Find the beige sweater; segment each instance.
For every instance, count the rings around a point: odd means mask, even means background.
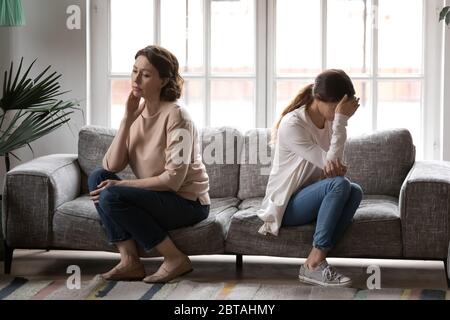
[[[343,159],[344,147],[346,140],[346,129],[348,117],[337,113],[333,122],[326,122],[323,129],[317,128],[310,118],[304,106],[286,115],[281,122],[276,143],[274,159],[264,199],[261,208],[258,212],[259,218],[265,222],[258,232],[265,235],[270,234],[277,236],[280,228],[286,207],[293,193],[300,188],[318,181],[321,177],[321,171],[329,160]]]
[[[122,170],[129,164],[136,177],[140,179],[152,177],[159,177],[160,181],[170,190],[187,199],[195,201],[199,200],[202,205],[210,205],[209,190],[209,179],[204,165],[202,161],[197,131],[193,122],[184,109],[173,103],[162,107],[158,113],[150,117],[139,116],[132,125],[126,143],[128,154],[121,166]],[[103,167],[110,171],[108,164],[111,154],[111,146],[103,158]]]

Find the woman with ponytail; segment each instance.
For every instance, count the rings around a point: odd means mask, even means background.
[[[100,217],[109,242],[117,246],[121,256],[120,264],[101,276],[107,280],[142,280],[149,283],[169,281],[192,270],[191,263],[187,255],[178,249],[168,235],[168,231],[193,225],[205,219],[209,213],[209,180],[200,153],[196,128],[186,111],[177,104],[182,92],[183,80],[179,73],[179,65],[175,56],[167,50],[158,46],[149,46],[137,52],[131,76],[131,85],[123,119],[116,135],[103,159],[103,167],[91,172],[88,181],[90,195]],[[148,252],[154,248],[165,258],[162,264],[155,273],[146,277],[145,269],[140,259],[138,247]],[[132,180],[121,180],[116,173],[122,171],[128,164],[138,179]]]
[[[350,224],[362,198],[362,189],[356,184],[349,181],[345,176],[347,168],[343,163],[344,145],[346,141],[346,127],[348,119],[355,113],[359,106],[359,99],[355,97],[355,91],[351,80],[343,70],[333,70],[324,71],[315,79],[315,83],[304,87],[292,102],[282,113],[272,132],[272,141],[275,146],[275,156],[264,200],[258,215],[264,223],[259,232],[264,235],[271,234],[277,236],[281,227],[298,226],[316,222],[316,226],[311,251],[305,263],[300,267],[299,280],[311,284],[340,287],[351,285],[351,279],[339,273],[326,262],[327,254],[336,244]]]

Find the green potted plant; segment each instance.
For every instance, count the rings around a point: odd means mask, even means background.
[[[450,6],[445,6],[440,13],[440,19],[439,21],[445,20],[445,22],[447,25],[448,27],[450,24]]]
[[[48,66],[33,79],[29,76],[36,59],[32,62],[22,75],[23,57],[18,68],[15,72],[13,62],[11,62],[10,69],[4,72],[3,83],[3,93],[0,99],[0,156],[4,157],[6,172],[10,171],[10,155],[20,160],[18,156],[14,154],[14,151],[25,146],[29,147],[33,154],[34,153],[30,143],[55,130],[70,120],[69,116],[76,110],[80,110],[78,102],[60,100],[59,97],[69,91],[61,92],[61,87],[58,81],[61,75],[56,72],[49,72],[51,66]],[[3,239],[2,232],[0,227],[0,239]],[[2,256],[2,252],[0,252],[0,259]]]

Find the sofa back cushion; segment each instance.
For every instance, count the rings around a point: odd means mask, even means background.
[[[405,129],[390,129],[392,130],[380,131],[353,138],[349,138],[346,145],[344,160],[348,166],[348,177],[361,186],[365,194],[380,195],[386,195],[395,197],[399,197],[401,187],[409,172],[414,164],[416,152],[410,132]]]
[[[114,137],[117,131],[116,129],[94,126],[84,126],[79,133],[78,148],[78,159],[82,174],[82,192],[86,193],[88,189],[87,186],[87,178],[91,172],[100,167],[102,167],[102,161],[105,154],[111,144]],[[136,178],[130,167],[128,165],[123,171],[118,174],[119,177],[123,179],[134,179]]]
[[[271,129],[255,129],[247,132],[244,138],[244,145],[241,153],[240,164],[240,172],[238,197],[243,200],[246,199],[260,197],[264,197],[270,173],[270,171],[274,153],[270,145],[271,133]]]
[[[237,129],[224,128],[206,128],[200,131],[201,144],[203,160],[210,179],[210,194],[212,198],[238,197],[243,200],[251,198],[264,197],[273,157],[273,151],[269,144],[270,140],[270,129],[255,129],[247,132],[244,137]],[[348,139],[345,150],[344,160],[349,168],[347,176],[353,181],[361,185],[365,194],[399,196],[400,189],[402,184],[415,161],[415,148],[413,144],[411,134],[405,129],[381,131]],[[92,126],[87,126],[80,131],[78,144],[79,162],[82,172],[82,192],[87,193],[87,176],[95,169],[102,166],[102,160],[116,133],[115,129]],[[118,175],[123,179],[135,179],[135,175],[128,166]]]
[[[229,128],[210,128],[199,131],[199,136],[202,142],[201,146],[203,158],[210,181],[210,197],[215,198],[236,197],[238,189],[239,177],[239,167],[238,160],[242,148],[243,138],[239,131]],[[81,129],[79,136],[78,149],[79,162],[82,172],[82,189],[83,193],[87,193],[87,176],[94,170],[102,166],[102,160],[107,150],[111,144],[117,130],[108,128],[92,126],[88,126]],[[118,174],[122,179],[135,179],[136,177],[128,165],[125,170]]]
[[[215,198],[236,197],[238,192],[239,182],[239,161],[243,143],[243,135],[236,129],[225,127],[218,128],[205,128],[199,131],[202,143],[201,147],[203,160],[209,177],[210,187],[209,193],[211,198]]]
[[[363,189],[365,194],[378,195],[385,195],[398,197],[402,183],[415,162],[415,148],[413,144],[411,134],[405,128],[382,131],[348,139],[345,148],[344,162],[349,166],[347,176],[352,181],[359,184]],[[271,163],[268,163],[268,159],[273,158],[273,153],[269,145],[270,139],[270,130],[262,129],[256,129],[246,133],[241,159],[240,182],[238,197],[243,200],[251,198],[264,197],[269,175]]]

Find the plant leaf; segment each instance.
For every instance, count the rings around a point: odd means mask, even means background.
[[[30,143],[27,143],[28,146],[32,153],[34,159],[35,155],[34,151]]]
[[[17,82],[19,78],[23,63],[23,57],[22,57],[17,71],[16,74],[14,81],[12,85],[12,90],[14,90],[17,84]]]
[[[21,161],[21,159],[12,152],[8,152],[9,154],[13,156],[13,157],[19,161]]]
[[[14,150],[19,148],[31,142],[56,129],[68,121],[70,119],[62,119],[67,115],[74,112],[70,112],[60,116],[56,118],[56,124],[55,120],[50,117],[40,118],[38,114],[30,115],[26,118],[8,138],[7,140],[3,139],[0,139],[0,155],[10,151],[6,150]]]
[[[30,81],[32,80],[27,78],[29,73],[33,66],[36,61],[36,58],[30,65],[27,70],[23,76],[21,81],[18,85],[18,88],[20,85],[20,87],[24,85],[27,80],[30,82],[32,82]]]
[[[69,125],[70,117],[76,110],[81,110],[76,101],[70,100],[66,101],[56,98],[69,92],[70,91],[60,91],[61,87],[58,80],[63,76],[55,72],[49,72],[51,66],[46,67],[33,81],[29,75],[36,61],[35,59],[22,75],[23,65],[23,56],[20,65],[13,75],[15,63],[11,62],[10,69],[4,72],[3,96],[0,100],[0,107],[3,112],[0,116],[0,155],[4,155],[24,146],[28,146],[34,153],[30,143],[58,128],[65,124]],[[5,128],[2,127],[9,112],[13,112],[13,116],[8,118]]]
[[[450,6],[447,6],[443,8],[440,13],[440,17],[439,21],[441,21],[445,19],[450,9]]]
[[[11,84],[11,80],[13,69],[13,62],[11,62],[10,69],[10,71],[8,79],[6,92],[8,93],[10,90]]]

